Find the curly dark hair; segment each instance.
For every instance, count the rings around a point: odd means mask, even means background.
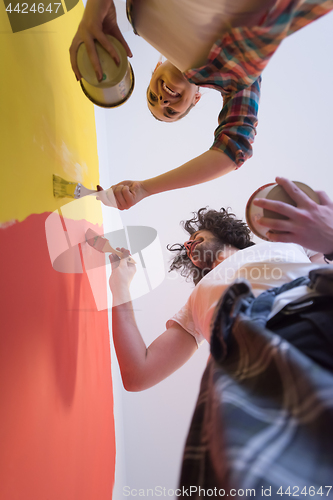
[[[191,235],[200,230],[208,230],[224,244],[231,245],[236,248],[243,249],[256,244],[251,241],[251,232],[247,225],[241,220],[236,218],[234,213],[229,212],[229,208],[222,208],[218,211],[206,208],[198,209],[198,212],[193,212],[193,217],[188,220],[180,222],[185,230]],[[188,256],[186,249],[183,244],[174,244],[172,245],[167,245],[167,249],[173,252],[177,252],[171,263],[169,272],[176,270],[189,281],[192,280],[196,285],[211,269],[200,269],[194,265]]]

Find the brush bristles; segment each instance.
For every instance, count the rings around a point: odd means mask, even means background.
[[[53,175],[53,191],[54,197],[58,198],[62,198],[66,197],[75,198],[75,191],[78,184],[79,183],[73,182],[71,182],[67,181],[59,176]]]

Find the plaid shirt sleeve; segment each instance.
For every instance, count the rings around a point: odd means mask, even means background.
[[[228,155],[236,164],[238,169],[248,158],[252,157],[252,146],[256,133],[258,109],[259,105],[261,77],[259,77],[251,86],[241,91],[228,96],[224,97],[224,104],[219,116],[218,121],[219,125],[215,131],[215,139],[211,149],[221,151]]]

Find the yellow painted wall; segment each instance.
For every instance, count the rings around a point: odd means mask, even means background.
[[[51,233],[55,246],[67,236],[79,235],[75,243],[78,255],[84,238],[86,227],[102,222],[100,204],[93,199],[54,199],[53,194],[52,175],[56,174],[72,181],[82,182],[87,187],[95,187],[99,180],[96,134],[93,106],[84,95],[71,70],[69,59],[69,47],[83,11],[81,2],[65,13],[51,21],[13,34],[4,3],[0,0],[0,273],[2,284],[0,306],[1,327],[0,332],[0,498],[5,500],[111,500],[114,480],[115,448],[110,350],[107,309],[98,310],[88,274],[84,269],[77,272],[72,268],[59,271],[54,268],[46,235],[46,226],[50,216],[57,219],[59,230]],[[106,268],[97,262],[94,280],[98,282],[99,303],[107,304]],[[53,214],[59,207],[67,220]],[[62,221],[68,231],[63,232]]]
[[[0,2],[0,45],[1,77],[0,81],[1,117],[0,133],[1,145],[1,165],[0,197],[1,201],[0,222],[13,220],[23,221],[29,214],[52,211],[63,204],[53,198],[52,191],[52,173],[57,174],[70,180],[81,182],[88,187],[94,188],[98,182],[98,160],[93,106],[83,94],[70,66],[69,55],[70,43],[82,16],[83,8],[81,2],[68,12],[57,19],[24,31],[13,33],[4,4]],[[100,219],[99,211],[95,216]]]

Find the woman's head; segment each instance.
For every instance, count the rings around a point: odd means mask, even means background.
[[[201,96],[197,86],[188,82],[181,72],[172,64],[168,60],[163,63],[159,63],[156,67],[147,90],[147,97],[148,107],[152,114],[159,120],[169,122],[177,121],[188,113],[191,108],[198,102]]]
[[[251,232],[246,224],[227,209],[222,208],[218,211],[212,209],[202,208],[197,211],[199,212],[194,212],[192,218],[182,222],[184,228],[190,236],[199,231],[210,232],[221,245],[229,245],[240,250],[255,244],[251,241]],[[197,267],[190,258],[188,250],[184,244],[167,245],[168,250],[176,252],[176,256],[173,259],[170,267],[170,271],[175,270],[179,271],[181,275],[194,282],[195,286],[209,271],[209,266],[202,269]]]

